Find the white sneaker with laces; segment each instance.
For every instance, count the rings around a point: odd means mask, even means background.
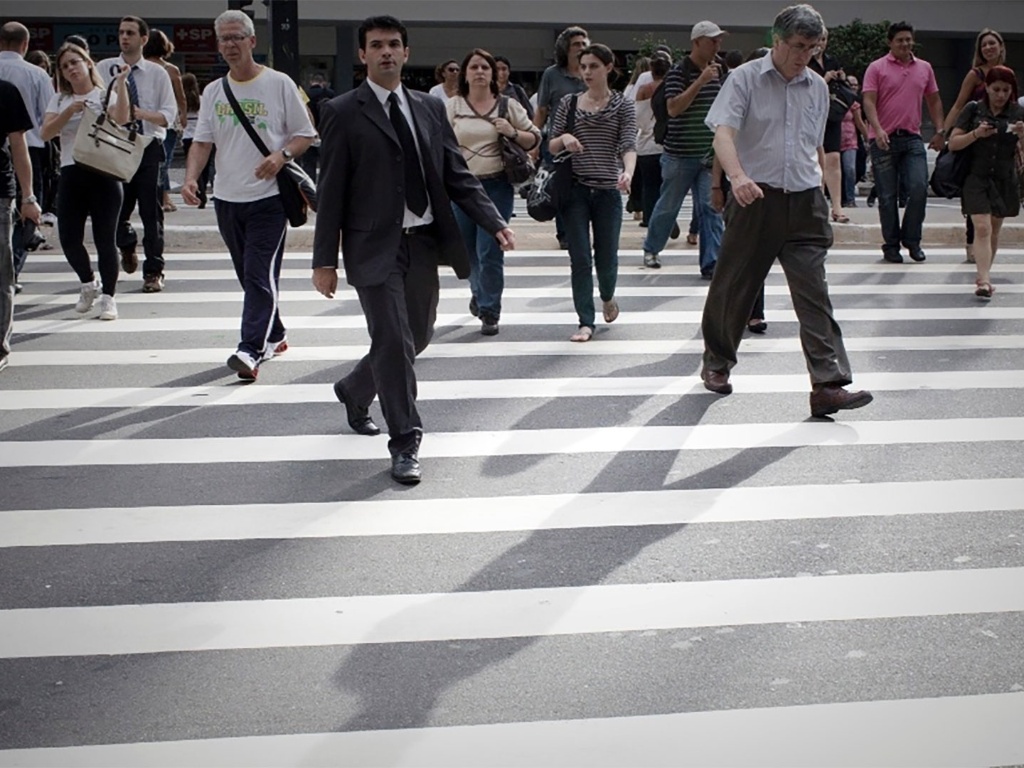
[[[99,305],[99,319],[109,321],[118,319],[118,311],[114,297],[103,294],[99,298],[98,307]]]
[[[94,302],[101,292],[102,288],[100,280],[96,277],[93,281],[81,284],[80,296],[75,306],[75,311],[79,313],[87,313],[92,307]]]
[[[269,360],[287,351],[288,347],[287,338],[284,338],[277,342],[268,342],[261,356],[261,363]]]
[[[235,353],[228,358],[227,363],[228,367],[237,373],[238,378],[246,380],[254,380],[257,378],[260,361],[247,352],[238,349]]]

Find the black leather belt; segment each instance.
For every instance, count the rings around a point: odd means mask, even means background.
[[[403,227],[401,231],[403,235],[410,236],[420,234],[424,234],[432,230],[433,226],[432,224],[427,224],[409,227]]]
[[[903,129],[898,129],[893,131],[889,134],[890,136],[903,137],[917,137],[921,134],[911,132],[907,130]]]

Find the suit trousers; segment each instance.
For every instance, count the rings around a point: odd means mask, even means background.
[[[725,213],[725,229],[717,264],[704,307],[702,329],[705,345],[704,366],[712,371],[726,372],[736,364],[738,347],[758,294],[773,263],[778,259],[784,271],[799,324],[801,344],[812,383],[846,385],[852,382],[849,362],[839,327],[835,320],[828,291],[825,267],[827,251],[834,241],[829,221],[830,209],[820,188],[791,193],[763,186],[764,197],[745,207],[739,206],[731,195]]]
[[[139,168],[131,180],[123,184],[124,193],[117,234],[117,248],[134,247],[138,240],[130,223],[130,218],[137,202],[144,229],[143,244],[145,259],[143,266],[143,276],[162,275],[164,271],[164,220],[159,176],[164,159],[163,143],[153,140],[146,148]]]
[[[390,437],[389,450],[392,455],[417,447],[422,431],[422,422],[416,405],[417,385],[414,368],[415,358],[428,346],[433,334],[439,296],[438,243],[430,228],[402,236],[395,267],[382,284],[355,287],[366,320],[371,341],[370,350],[341,382],[356,405],[368,407],[377,395]]]

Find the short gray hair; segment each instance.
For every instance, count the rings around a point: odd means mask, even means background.
[[[215,30],[218,34],[220,29],[224,24],[237,23],[241,24],[246,35],[251,37],[255,35],[255,29],[253,21],[248,15],[241,11],[237,10],[227,10],[222,13],[216,18],[214,24]]]
[[[779,13],[774,22],[772,30],[773,34],[784,40],[796,35],[812,39],[820,38],[824,34],[825,26],[821,16],[810,4],[800,4],[787,7]]]

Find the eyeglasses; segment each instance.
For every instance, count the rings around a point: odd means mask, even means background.
[[[816,44],[813,46],[809,46],[801,43],[797,44],[792,44],[785,40],[781,41],[794,53],[801,56],[806,55],[816,56],[823,50],[822,46]]]
[[[235,34],[233,35],[226,35],[217,37],[218,42],[223,43],[239,43],[249,38],[249,35]]]

